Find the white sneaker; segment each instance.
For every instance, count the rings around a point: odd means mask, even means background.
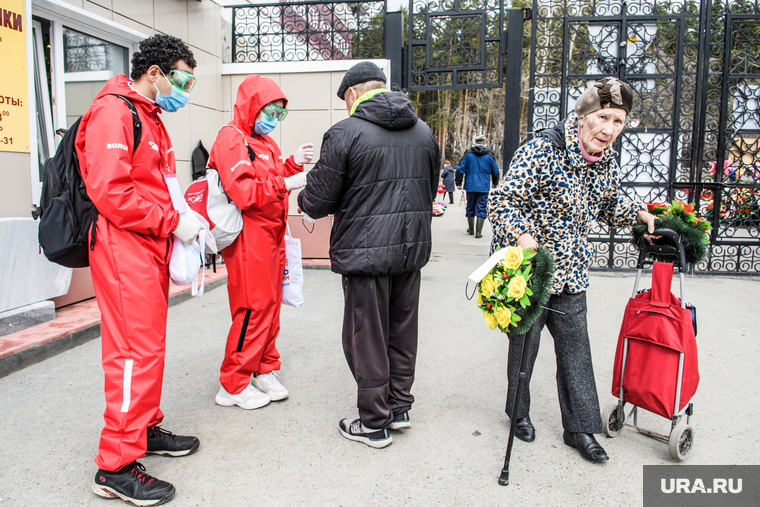
[[[231,407],[236,405],[244,409],[248,410],[260,408],[270,403],[271,399],[268,394],[264,393],[249,384],[240,394],[229,394],[222,386],[215,398],[216,405]]]
[[[274,371],[271,372],[252,377],[251,384],[263,392],[269,395],[272,401],[278,401],[287,398],[289,394],[287,389],[279,382]]]

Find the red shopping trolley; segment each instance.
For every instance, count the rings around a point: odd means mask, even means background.
[[[638,270],[632,297],[627,304],[618,340],[613,373],[612,394],[618,397],[618,403],[607,406],[602,416],[604,434],[610,437],[617,437],[624,426],[629,426],[648,436],[667,442],[670,455],[675,459],[684,461],[694,446],[694,428],[690,425],[693,412],[691,400],[696,391],[699,380],[696,338],[696,310],[684,300],[684,273],[686,266],[683,246],[677,233],[667,229],[658,229],[653,233],[663,238],[655,244],[643,238],[637,265]],[[638,409],[644,409],[671,420],[671,434],[665,435],[642,428],[638,424]],[[652,264],[652,290],[637,291],[643,270],[648,263]],[[674,266],[679,267],[680,285],[680,298],[670,292]],[[674,263],[650,261],[649,255],[658,259],[674,257]],[[625,415],[626,402],[634,407]]]

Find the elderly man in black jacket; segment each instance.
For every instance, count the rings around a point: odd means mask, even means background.
[[[414,378],[417,347],[420,270],[428,261],[431,251],[431,228],[432,204],[439,178],[440,154],[436,138],[427,125],[418,118],[406,95],[385,89],[386,77],[380,68],[369,62],[360,62],[347,72],[338,90],[337,96],[346,102],[350,117],[335,124],[324,136],[319,160],[307,176],[307,186],[298,196],[299,207],[314,219],[334,214],[330,248],[331,269],[343,275],[344,301],[343,346],[346,359],[358,386],[358,420],[344,419],[338,425],[343,437],[380,449],[392,443],[389,431],[411,427],[408,413],[414,400],[410,391]]]

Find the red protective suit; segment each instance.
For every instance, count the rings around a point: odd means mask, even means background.
[[[159,409],[163,376],[169,278],[168,267],[171,251],[171,233],[177,227],[179,216],[172,206],[163,175],[175,173],[175,159],[170,139],[158,114],[160,110],[152,101],[134,91],[126,75],[118,75],[108,80],[81,120],[76,140],[76,148],[82,175],[88,194],[100,213],[97,223],[95,247],[89,255],[94,290],[101,313],[102,363],[105,376],[105,426],[102,432],[96,464],[103,470],[114,471],[145,455],[147,438],[146,428],[161,422],[163,415]],[[133,155],[133,115],[125,101],[108,93],[124,95],[134,103],[142,124],[140,144]]]
[[[268,78],[250,74],[238,88],[233,120],[219,132],[210,153],[209,166],[217,169],[226,193],[242,211],[243,227],[237,239],[222,252],[228,272],[227,288],[233,322],[229,332],[220,374],[220,383],[229,394],[239,394],[249,383],[252,372],[267,373],[280,368],[279,353],[274,345],[280,328],[279,320],[281,299],[281,289],[285,260],[284,236],[288,213],[288,193],[283,179],[303,170],[303,166],[296,164],[292,155],[283,164],[280,149],[269,135],[260,136],[252,132],[256,117],[263,106],[278,99],[288,100],[275,82]],[[251,163],[244,138],[256,155],[255,162]]]

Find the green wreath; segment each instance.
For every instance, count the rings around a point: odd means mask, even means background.
[[[649,211],[656,216],[655,221],[655,228],[662,228],[672,230],[679,234],[681,242],[684,248],[686,262],[694,266],[706,258],[709,241],[708,233],[711,229],[709,222],[696,216],[691,206],[679,201],[674,200],[671,205],[653,204],[648,205]],[[633,226],[631,243],[640,250],[642,240],[647,232],[647,224],[639,223]],[[652,255],[655,260],[665,262],[673,262],[673,257]],[[655,239],[653,243],[666,245],[671,244],[665,239]]]
[[[551,296],[551,289],[553,284],[554,272],[554,261],[550,252],[545,247],[539,247],[536,251],[536,255],[531,259],[532,265],[532,283],[531,288],[534,294],[529,297],[530,301],[530,305],[525,308],[520,307],[515,311],[521,318],[514,329],[510,331],[510,334],[521,335],[526,333],[538,317]]]

